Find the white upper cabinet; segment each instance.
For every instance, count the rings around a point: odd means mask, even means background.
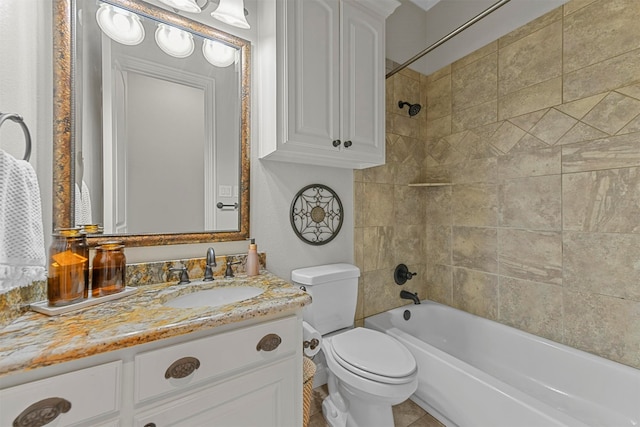
[[[385,158],[385,18],[400,4],[393,0],[364,1],[350,0],[289,0],[275,2],[271,9],[267,5],[263,5],[261,42],[267,42],[259,49],[258,58],[261,78],[257,83],[261,95],[260,118],[275,118],[275,127],[260,122],[260,158],[310,164],[358,169],[384,164]],[[275,90],[262,87],[272,76],[277,82]]]

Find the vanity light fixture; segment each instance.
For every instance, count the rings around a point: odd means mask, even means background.
[[[217,41],[214,41],[209,39],[205,39],[203,45],[203,54],[209,63],[217,67],[225,68],[235,62],[236,58],[237,50],[234,48]]]
[[[160,2],[165,4],[171,7],[185,12],[198,13],[202,11],[201,7],[197,4],[195,0],[159,0]]]
[[[177,58],[186,58],[192,54],[195,46],[193,37],[190,33],[175,27],[161,23],[159,23],[155,34],[155,39],[159,47],[166,53]]]
[[[145,36],[144,28],[138,16],[123,9],[102,3],[96,13],[96,17],[98,24],[103,32],[108,36],[115,41],[125,45],[136,45],[142,42]]]
[[[212,17],[233,26],[244,29],[250,29],[250,26],[246,19],[244,11],[244,0],[221,0],[218,6],[211,14]]]

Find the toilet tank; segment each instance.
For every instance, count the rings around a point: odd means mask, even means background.
[[[294,283],[300,286],[304,286],[312,298],[312,303],[303,309],[303,319],[323,335],[353,325],[358,295],[358,278],[361,272],[357,267],[346,263],[338,263],[298,269],[292,271],[291,278]]]

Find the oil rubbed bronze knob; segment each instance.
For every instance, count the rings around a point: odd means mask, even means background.
[[[173,378],[177,379],[184,378],[192,374],[196,370],[200,367],[200,362],[197,358],[193,357],[184,357],[173,362],[167,369],[165,373],[165,378],[168,379]]]
[[[261,350],[269,352],[274,350],[281,344],[282,340],[277,334],[272,333],[265,336],[259,341],[256,347],[257,351],[261,351]]]
[[[13,427],[39,427],[47,425],[58,417],[62,413],[67,413],[71,408],[71,404],[67,399],[56,397],[44,399],[33,404],[26,408],[13,422]]]
[[[343,145],[344,145],[345,148],[348,148],[353,145],[352,141],[348,140],[346,141],[345,141]]]
[[[397,285],[403,285],[407,280],[411,280],[417,273],[413,273],[409,271],[407,266],[404,264],[399,264],[396,268],[394,272],[394,279]]]
[[[145,427],[156,427],[156,424],[154,423],[148,423],[143,426]]]
[[[335,140],[331,142],[334,147],[339,147],[341,145],[341,141],[339,140]]]

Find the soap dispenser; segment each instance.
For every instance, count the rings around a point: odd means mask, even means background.
[[[246,265],[246,272],[247,276],[255,276],[259,274],[259,262],[257,250],[257,246],[255,243],[255,239],[251,239],[248,251]]]

